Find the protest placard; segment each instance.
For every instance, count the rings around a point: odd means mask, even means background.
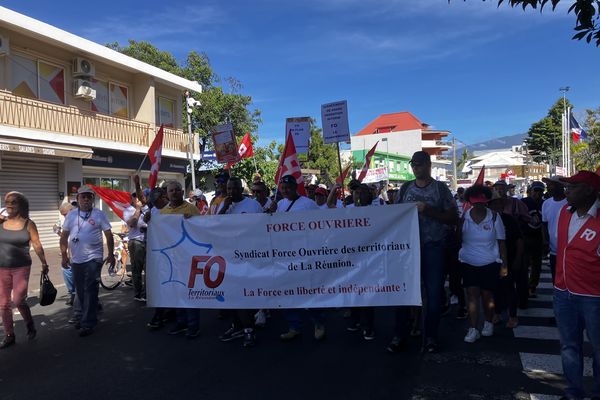
[[[297,117],[293,118],[286,118],[286,135],[292,135],[296,149],[297,154],[307,154],[309,149],[310,131],[310,125],[311,121],[310,117]]]
[[[321,106],[322,123],[324,143],[326,144],[344,142],[350,142],[350,134],[348,120],[347,102],[345,100],[332,103],[325,104]]]

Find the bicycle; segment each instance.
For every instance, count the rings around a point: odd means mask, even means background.
[[[115,246],[113,254],[115,259],[115,264],[112,268],[105,258],[101,271],[100,283],[103,288],[107,290],[113,290],[123,284],[126,284],[125,278],[128,274],[126,268],[129,253],[127,245],[127,234],[119,233],[113,233],[119,240]]]

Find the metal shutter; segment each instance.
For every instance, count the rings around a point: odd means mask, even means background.
[[[3,203],[5,194],[10,191],[18,191],[24,194],[30,202],[30,217],[37,225],[41,241],[45,249],[58,247],[59,238],[53,231],[53,225],[59,220],[58,205],[58,163],[37,160],[25,161],[2,158],[0,170],[0,193]]]

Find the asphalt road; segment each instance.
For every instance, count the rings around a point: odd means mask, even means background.
[[[149,399],[362,399],[539,399],[529,393],[560,394],[563,383],[560,375],[525,370],[521,360],[523,353],[558,353],[558,341],[514,337],[512,330],[499,326],[494,336],[469,344],[462,342],[467,323],[455,319],[452,312],[442,320],[441,341],[442,352],[438,354],[420,354],[420,338],[413,338],[407,350],[400,354],[388,354],[385,348],[392,335],[393,318],[390,308],[379,308],[376,313],[376,340],[366,343],[359,334],[346,332],[342,310],[329,310],[326,341],[316,343],[312,337],[312,324],[306,319],[303,337],[292,343],[281,343],[277,336],[287,327],[281,314],[275,311],[266,328],[258,332],[258,346],[250,349],[241,348],[241,341],[222,343],[216,337],[228,328],[228,321],[218,320],[216,311],[208,310],[201,313],[201,335],[192,341],[182,336],[170,336],[163,330],[151,332],[145,326],[153,312],[134,300],[131,287],[121,287],[111,293],[100,289],[104,309],[99,326],[93,335],[82,339],[68,322],[71,308],[64,306],[64,288],[60,288],[59,298],[52,306],[40,307],[35,296],[29,298],[38,328],[38,338],[31,342],[25,341],[25,327],[18,316],[16,325],[17,345],[0,351],[0,399]],[[546,319],[521,317],[522,324],[544,325]],[[539,306],[548,310],[551,304],[540,302]],[[548,295],[547,289],[539,292]]]

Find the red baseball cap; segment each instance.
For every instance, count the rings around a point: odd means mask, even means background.
[[[476,196],[470,196],[468,202],[472,204],[481,203],[486,203],[491,199],[488,199],[484,194],[480,194]]]
[[[567,183],[573,184],[577,184],[582,183],[590,186],[595,189],[600,191],[600,175],[590,171],[583,170],[578,172],[577,174],[570,177],[564,178],[560,178],[560,181]]]
[[[326,196],[328,195],[327,190],[321,187],[317,187],[315,191],[315,194],[317,194],[321,195]]]

